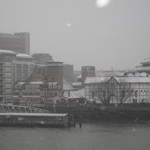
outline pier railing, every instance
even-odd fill
[[[22,106],[18,105],[6,104],[0,104],[0,113],[11,112],[21,112],[36,113],[45,113],[49,111],[43,109],[37,108],[30,106]]]

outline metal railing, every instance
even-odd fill
[[[49,111],[42,109],[29,106],[22,106],[18,105],[6,104],[0,104],[0,113],[9,112],[14,112],[18,113],[16,112],[20,113],[18,112],[31,113],[46,113]]]

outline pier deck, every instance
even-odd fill
[[[68,127],[69,123],[69,121],[68,114],[66,113],[0,113],[0,126],[37,126],[58,127]]]

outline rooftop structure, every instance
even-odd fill
[[[53,60],[52,56],[50,54],[46,53],[36,53],[32,54],[32,56],[33,58],[35,63],[38,64],[46,64],[48,62],[52,62]]]
[[[31,55],[19,53],[15,56],[18,58],[29,59],[33,59],[33,57]]]
[[[125,82],[130,83],[150,83],[150,77],[136,76],[119,76],[121,77],[117,76],[115,77],[113,78],[115,78],[117,82],[121,83]],[[109,77],[87,77],[87,78],[84,83],[85,84],[102,83],[106,82],[111,78]]]
[[[150,58],[147,58],[145,59],[141,62],[139,66],[136,66],[136,71],[141,72],[145,72],[149,74],[150,74]]]
[[[16,53],[10,50],[6,50],[0,49],[0,55],[4,55],[2,54],[7,55],[7,54],[10,55],[16,55]]]

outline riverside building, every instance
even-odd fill
[[[54,62],[48,62],[44,64],[36,64],[34,70],[29,78],[30,79],[25,82],[18,82],[17,87],[19,93],[22,93],[19,102],[20,103],[24,105],[31,105],[46,104],[50,104],[54,102],[55,101],[60,100],[63,94],[63,64],[62,62],[58,62],[52,61]]]
[[[34,68],[34,64],[32,62],[32,57],[26,54],[17,54],[13,51],[9,50],[0,50],[0,102],[7,103],[11,103],[12,101],[13,93],[14,95],[15,86],[17,83],[18,82],[22,81],[26,81],[31,74]]]
[[[106,104],[113,103],[145,103],[150,102],[150,77],[145,74],[139,74],[139,73],[135,75],[131,74],[130,74],[126,76],[121,76],[101,77],[88,77],[85,82],[85,93],[86,97],[88,100],[97,101],[97,102]]]
[[[16,55],[13,51],[5,50],[0,50],[0,103],[5,102],[3,103],[10,101],[12,97],[13,81],[13,62],[16,56]]]

